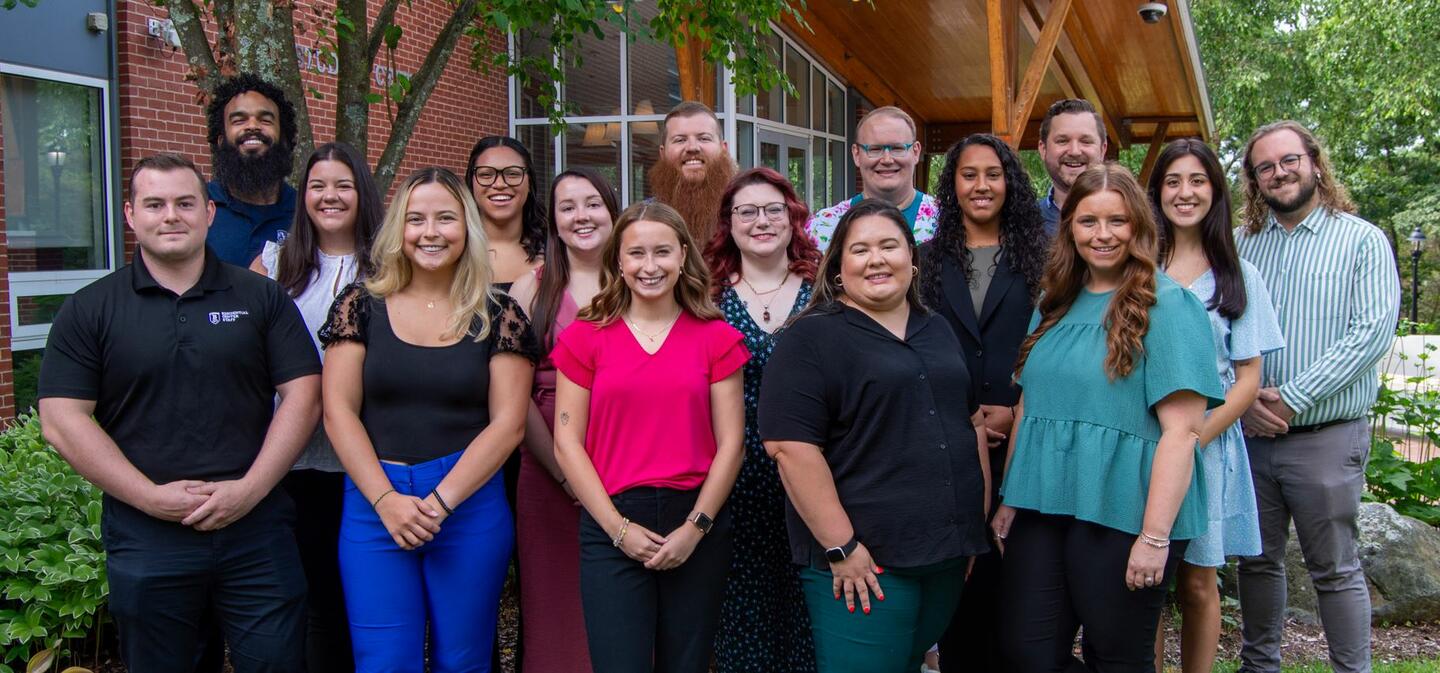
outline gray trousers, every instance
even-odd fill
[[[1369,453],[1369,432],[1363,419],[1311,432],[1274,438],[1246,438],[1256,492],[1263,554],[1239,559],[1239,587],[1243,625],[1242,670],[1251,673],[1279,673],[1281,664],[1280,649],[1286,603],[1285,553],[1292,516],[1304,560],[1317,595],[1319,615],[1328,641],[1332,669],[1339,673],[1370,672],[1370,599],[1357,551],[1357,513],[1365,478],[1364,472]]]

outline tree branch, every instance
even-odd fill
[[[237,73],[235,13],[233,0],[214,0],[212,6],[218,29],[217,50],[217,60],[222,76],[230,76]]]
[[[377,22],[372,32],[367,26],[367,9],[365,0],[337,0],[337,7],[355,26],[354,34],[348,39],[340,38],[337,25],[336,56],[338,61],[337,88],[336,140],[347,143],[356,149],[362,157],[368,156],[368,136],[369,106],[367,95],[370,91],[370,79],[373,71],[374,53],[368,51],[367,34],[373,44],[374,38],[382,33],[384,24]],[[393,1],[391,11],[393,17]]]
[[[404,155],[423,108],[443,72],[466,25],[475,17],[478,0],[462,0],[436,38],[424,61],[411,80],[411,89],[399,104],[389,140],[376,167],[375,177],[381,193],[387,193],[400,162]]]
[[[373,31],[369,34],[366,52],[367,60],[372,64],[383,42],[386,29],[392,24],[399,0],[385,0],[385,4],[380,9],[375,22]]]
[[[221,74],[211,45],[206,35],[198,9],[191,0],[169,0],[166,4],[170,18],[177,32],[195,83],[204,92],[212,91],[221,79]]]

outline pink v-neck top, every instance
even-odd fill
[[[703,484],[717,451],[711,415],[710,386],[736,372],[750,358],[741,334],[723,320],[701,320],[684,311],[655,354],[647,353],[622,319],[602,327],[578,319],[559,335],[550,357],[560,373],[591,392],[585,447],[608,494],[613,495],[639,486],[692,490]]]

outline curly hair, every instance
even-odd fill
[[[1126,246],[1128,255],[1119,285],[1111,299],[1103,320],[1107,347],[1104,369],[1111,380],[1128,376],[1143,353],[1143,339],[1148,331],[1149,309],[1156,303],[1156,225],[1144,192],[1130,172],[1117,162],[1108,162],[1087,168],[1075,181],[1062,209],[1060,226],[1049,263],[1046,267],[1038,309],[1042,318],[1038,326],[1022,343],[1016,367],[1016,377],[1023,370],[1031,350],[1043,335],[1063,318],[1083,288],[1089,276],[1088,267],[1078,254],[1071,225],[1076,208],[1088,197],[1103,191],[1115,192],[1122,198],[1129,216],[1131,236]]]
[[[1320,205],[1334,212],[1355,213],[1357,209],[1344,186],[1336,182],[1334,170],[1327,153],[1315,135],[1298,121],[1282,120],[1262,126],[1255,131],[1247,142],[1243,153],[1242,176],[1244,192],[1244,200],[1242,217],[1246,232],[1250,234],[1259,233],[1266,223],[1271,213],[1271,209],[1260,190],[1252,157],[1254,146],[1259,140],[1273,133],[1285,130],[1295,133],[1300,139],[1314,167],[1316,184]]]
[[[258,93],[273,102],[278,107],[280,127],[280,140],[287,147],[294,147],[298,134],[295,109],[281,88],[276,85],[266,81],[254,73],[242,73],[221,82],[212,93],[207,109],[207,140],[211,147],[215,147],[219,139],[224,136],[225,122],[225,108],[235,97],[248,92]]]
[[[940,269],[942,260],[947,258],[958,263],[964,271],[967,281],[971,280],[971,253],[966,243],[966,232],[955,186],[960,156],[966,148],[979,145],[991,148],[1000,160],[1004,172],[1005,193],[1000,212],[1000,239],[1001,253],[1009,265],[1024,277],[1032,301],[1037,298],[1049,253],[1049,243],[1034,187],[1018,156],[1008,144],[992,134],[972,134],[953,145],[947,152],[936,195],[939,207],[938,224],[934,238],[920,249],[920,266],[925,271],[920,277],[921,295],[928,306],[937,306],[941,304]]]
[[[614,229],[602,252],[600,283],[601,289],[589,305],[580,309],[576,319],[604,326],[620,319],[631,303],[633,294],[619,270],[623,233],[633,224],[640,221],[658,222],[667,226],[674,232],[685,254],[673,293],[677,302],[683,310],[702,320],[723,319],[723,315],[713,302],[709,293],[710,281],[709,271],[691,236],[682,216],[670,206],[655,201],[643,201],[632,205],[623,211],[614,225]]]
[[[722,196],[715,233],[706,248],[704,257],[711,271],[713,297],[718,300],[725,288],[730,286],[729,276],[740,271],[741,253],[732,236],[732,208],[738,191],[752,185],[768,185],[780,192],[786,205],[791,234],[791,240],[785,252],[789,260],[788,271],[804,280],[813,283],[821,254],[805,229],[809,214],[806,206],[799,198],[789,181],[773,169],[764,166],[745,170],[731,180]]]
[[[484,151],[498,147],[503,147],[513,150],[521,157],[529,187],[529,191],[521,212],[521,234],[520,243],[526,255],[526,262],[534,262],[545,250],[547,234],[546,213],[545,205],[536,191],[538,183],[534,172],[531,154],[521,142],[508,136],[488,136],[480,139],[471,150],[465,171],[465,183],[472,191],[473,195],[478,203],[480,196],[473,193],[475,188],[476,160]]]

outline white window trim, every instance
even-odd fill
[[[100,113],[102,156],[101,208],[107,237],[103,244],[102,258],[104,262],[104,269],[76,271],[14,272],[8,274],[10,301],[11,348],[16,351],[44,347],[51,324],[21,326],[19,322],[18,303],[21,296],[71,294],[88,284],[112,272],[117,266],[118,233],[112,203],[114,144],[111,131],[110,81],[58,71],[11,64],[0,62],[0,74],[78,85],[99,89],[101,98]]]

